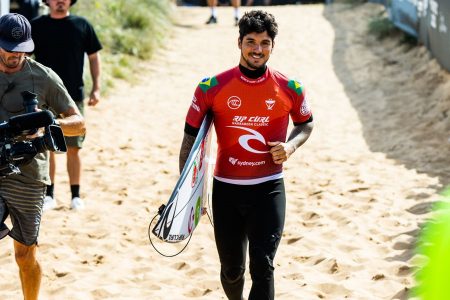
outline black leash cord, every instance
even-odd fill
[[[187,241],[185,246],[178,252],[174,254],[171,255],[162,253],[161,251],[157,249],[152,240],[151,235],[152,234],[151,230],[152,224],[157,216],[161,214],[157,213],[152,219],[149,225],[148,230],[148,235],[150,243],[157,253],[165,257],[174,257],[178,255],[185,250],[189,243],[192,237],[193,233],[193,231],[190,235],[188,241]]]

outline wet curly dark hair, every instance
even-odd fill
[[[260,33],[267,31],[273,42],[278,32],[278,25],[273,15],[264,11],[260,10],[253,10],[245,13],[239,21],[239,40],[243,41],[242,40],[244,36],[248,34],[253,32]]]

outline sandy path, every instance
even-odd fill
[[[420,106],[423,88],[408,78],[412,71],[401,61],[411,59],[422,64],[417,73],[427,66],[432,69],[429,82],[437,76],[443,78],[444,86],[433,94],[448,92],[448,76],[420,51],[406,53],[391,44],[380,45],[365,37],[364,28],[368,16],[375,14],[378,6],[366,5],[349,10],[341,4],[326,8],[322,5],[267,7],[279,19],[280,31],[270,65],[303,81],[309,93],[316,123],[312,138],[285,165],[288,196],[288,211],[285,234],[276,258],[276,299],[405,299],[405,289],[412,286],[413,245],[420,224],[424,221],[431,202],[438,199],[437,191],[450,182],[447,135],[448,118],[437,119],[432,115],[448,102],[447,97],[429,110]],[[211,227],[204,217],[186,251],[174,258],[162,258],[149,245],[147,234],[148,223],[160,204],[166,201],[177,178],[179,146],[182,138],[185,114],[198,81],[233,66],[238,62],[237,29],[232,26],[232,9],[219,8],[219,25],[210,27],[203,25],[209,13],[206,8],[179,8],[177,25],[170,39],[150,63],[142,63],[141,82],[134,86],[118,82],[115,92],[96,108],[88,110],[88,136],[84,157],[83,195],[88,202],[88,209],[80,214],[70,211],[63,155],[59,157],[57,195],[60,205],[59,209],[45,214],[40,235],[40,260],[44,270],[41,299],[166,299],[225,299],[218,278],[219,267]],[[0,300],[20,299],[20,291],[9,240],[2,240],[0,250]],[[380,50],[391,46],[390,53],[399,63],[379,63],[390,59]],[[418,108],[420,121],[405,121],[405,116],[414,116]],[[423,140],[428,131],[434,134],[427,140]]]

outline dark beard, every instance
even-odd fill
[[[242,53],[241,52],[241,56],[246,63],[248,67],[249,68],[254,70],[262,68],[265,68],[266,66],[267,61],[262,64],[263,65],[258,66],[253,64],[248,60],[246,59]],[[262,56],[261,60],[263,58]]]

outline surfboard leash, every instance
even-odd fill
[[[212,227],[214,228],[214,226],[211,216],[209,212],[210,211],[212,212],[210,199],[210,195],[208,192],[207,199],[208,209],[206,209],[206,215],[207,215],[209,220]]]
[[[151,230],[154,220],[160,215],[160,211],[158,211],[158,213],[154,216],[150,222],[148,229],[148,235],[150,243],[156,252],[162,256],[170,258],[170,257],[174,257],[178,255],[186,249],[192,237],[193,233],[192,231],[190,235],[189,234],[189,238],[186,243],[180,251],[174,254],[165,254],[160,251],[154,244],[151,237],[152,230]]]

